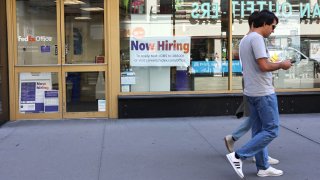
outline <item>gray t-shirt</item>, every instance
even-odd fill
[[[269,53],[264,40],[263,36],[255,32],[252,32],[246,36],[241,40],[239,53],[242,63],[243,67],[244,89],[244,94],[248,96],[264,96],[272,94],[275,92],[272,82],[272,72],[262,72],[258,65],[257,59],[262,58],[269,58]]]

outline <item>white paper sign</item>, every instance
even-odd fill
[[[106,101],[104,100],[98,100],[98,111],[100,112],[104,112],[106,109]]]
[[[189,67],[190,63],[191,38],[188,36],[186,37],[145,37],[140,39],[132,37],[130,39],[130,65],[133,66],[182,66]]]

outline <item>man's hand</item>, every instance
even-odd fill
[[[281,65],[281,69],[288,70],[292,65],[292,64],[290,60],[285,60],[280,63]]]
[[[261,71],[264,72],[271,72],[277,70],[282,69],[286,70],[290,68],[292,64],[291,64],[290,60],[285,60],[280,62],[274,63],[270,62],[267,58],[259,58],[261,59],[257,59],[258,65]]]

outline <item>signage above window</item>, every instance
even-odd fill
[[[240,1],[232,1],[233,16],[243,18],[245,17],[245,12],[249,12],[251,13],[246,15],[248,16],[255,10],[255,6],[259,6],[260,10],[264,9],[268,9],[271,11],[275,11],[276,15],[281,15],[285,17],[291,17],[293,10],[293,5],[287,2],[281,4],[277,2],[275,4],[271,1],[246,1],[248,2]],[[214,19],[219,19],[218,11],[219,13],[219,3],[210,3],[208,2],[200,4],[196,2],[192,4],[192,8],[191,17],[195,19],[201,18]],[[320,9],[318,3],[313,4],[309,3],[299,3],[300,18],[305,18],[303,17],[314,19],[320,17]],[[222,12],[222,14],[226,14],[228,12]],[[275,7],[275,9],[272,8]]]

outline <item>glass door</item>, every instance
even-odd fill
[[[47,118],[51,119],[64,118],[75,118],[108,117],[106,102],[106,76],[107,64],[105,63],[104,18],[104,0],[98,0],[91,2],[88,0],[79,1],[75,0],[17,0],[12,4],[15,8],[16,24],[13,28],[16,39],[14,43],[15,50],[14,77],[15,84],[19,87],[15,94],[15,110],[16,119],[39,119]]]
[[[61,53],[60,28],[59,1],[51,0],[15,0],[17,1],[6,1],[12,3],[15,10],[12,14],[13,16],[13,22],[16,22],[13,28],[13,36],[16,41],[13,42],[14,51],[14,64],[10,67],[14,70],[15,94],[15,115],[14,119],[53,119],[62,118],[62,96],[63,92],[61,86]]]
[[[64,98],[64,104],[63,117],[107,117],[106,104],[106,94],[105,92],[106,86],[105,82],[107,77],[106,75],[107,65],[105,59],[105,47],[104,24],[104,0],[94,0],[96,1],[84,0],[78,1],[64,0],[64,2],[61,6],[63,16],[62,17],[62,55],[62,66]]]

